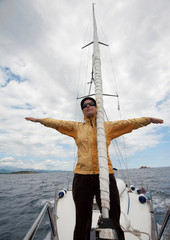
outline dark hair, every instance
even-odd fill
[[[95,107],[96,106],[96,102],[95,99],[94,99],[91,97],[85,97],[81,102],[81,110],[83,107],[83,105],[86,100],[90,100],[95,103]]]

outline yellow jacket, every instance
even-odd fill
[[[66,121],[61,120],[57,120],[49,118],[41,119],[40,123],[46,126],[46,127],[50,127],[55,129],[61,133],[69,136],[74,138],[79,151],[77,153],[78,159],[77,164],[74,172],[80,174],[98,174],[99,172],[96,135],[96,116],[93,116],[92,123],[90,123],[90,119],[86,117],[84,122]],[[109,169],[109,173],[113,173],[113,169],[112,164],[109,157],[108,148],[112,140],[124,134],[131,132],[135,129],[145,126],[151,123],[150,118],[141,117],[143,118],[129,119],[131,120],[109,121],[105,121],[105,129],[107,149],[108,163]]]

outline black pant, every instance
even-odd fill
[[[101,211],[100,189],[99,186],[99,175],[87,175],[75,174],[73,182],[73,198],[75,203],[76,211],[76,223],[74,233],[74,240],[90,240],[90,234],[92,219],[92,214],[93,200],[94,196],[96,196],[96,200],[100,210]],[[119,223],[120,215],[120,204],[119,193],[117,187],[116,181],[114,175],[110,174],[109,176],[110,180],[110,207],[109,216],[113,221],[119,240],[124,240],[124,234],[121,228]]]

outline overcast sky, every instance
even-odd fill
[[[87,55],[91,57],[92,46],[81,51],[81,47],[92,41],[92,1],[72,0],[0,0],[0,168],[7,165],[24,168],[73,170],[76,160],[76,147],[73,139],[63,135],[52,129],[47,128],[37,123],[28,122],[24,118],[28,116],[42,118],[49,117],[58,119],[82,121],[83,119],[79,106],[81,100],[76,100],[77,96],[87,95],[89,86],[85,83],[90,81],[90,74],[91,62],[86,60]],[[170,0],[96,0],[95,9],[99,35],[99,40],[109,44],[110,48],[101,46],[103,80],[105,93],[114,94],[118,92],[121,111],[117,111],[118,99],[111,97],[104,97],[104,104],[110,120],[127,119],[144,116],[155,117],[164,119],[164,125],[156,125],[152,124],[116,140],[110,148],[110,152],[114,167],[120,167],[125,168],[126,164],[121,163],[117,156],[115,147],[118,143],[129,168],[137,168],[143,165],[153,167],[170,166],[170,61]]]

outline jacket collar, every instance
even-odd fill
[[[84,121],[86,122],[90,122],[90,118],[84,115]],[[92,119],[93,124],[96,120],[96,114],[94,114],[91,119]]]

